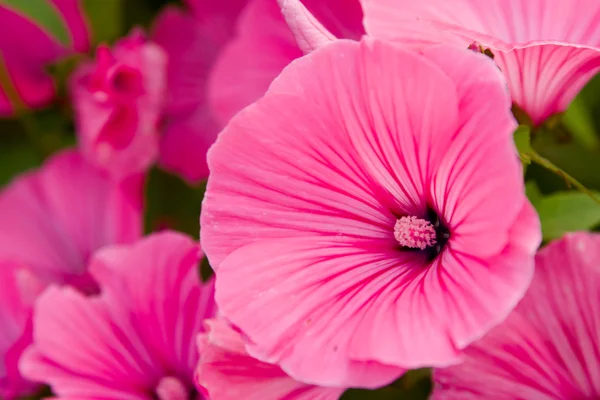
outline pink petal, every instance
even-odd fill
[[[377,362],[348,359],[358,348],[353,341],[354,333],[371,314],[380,312],[376,306],[384,295],[396,298],[403,285],[403,276],[411,278],[410,268],[417,268],[418,260],[408,256],[403,259],[389,257],[391,249],[363,249],[348,245],[347,240],[305,238],[264,241],[244,247],[231,255],[222,263],[218,272],[216,298],[220,310],[234,325],[242,327],[248,338],[247,352],[260,360],[278,364],[293,378],[318,385],[333,386],[351,385],[371,388],[384,385],[398,378],[406,369]],[[379,342],[390,344],[388,332],[377,332]],[[395,331],[392,341],[398,343],[399,333]],[[237,265],[245,259],[243,271]],[[396,348],[388,348],[389,353],[396,353]],[[320,353],[319,357],[306,356]],[[361,346],[370,344],[362,341]]]
[[[24,350],[31,342],[31,326],[30,317],[33,301],[27,286],[30,280],[26,270],[12,263],[2,262],[0,266],[0,388],[0,395],[3,399],[12,400],[32,393],[37,389],[37,385],[23,378],[18,370],[18,360]]]
[[[277,0],[281,8],[281,11],[294,35],[299,47],[303,52],[308,53],[335,40],[335,36],[326,29],[322,24],[304,5],[300,0]]]
[[[62,15],[63,19],[69,30],[71,37],[73,51],[81,52],[86,52],[89,50],[91,41],[91,31],[84,13],[82,1],[80,0],[51,0],[54,6]]]
[[[3,222],[0,231],[0,259],[11,260],[28,265],[37,274],[55,283],[72,283],[86,291],[94,286],[85,270],[89,256],[96,250],[108,244],[131,242],[141,236],[142,223],[141,219],[142,199],[141,180],[136,177],[119,184],[111,182],[109,178],[89,165],[74,151],[65,151],[51,158],[40,170],[28,173],[18,178],[0,193],[0,218]]]
[[[209,82],[209,99],[211,107],[224,125],[239,111],[259,98],[264,94],[272,81],[286,65],[296,58],[302,55],[296,44],[292,35],[284,21],[279,8],[275,2],[270,0],[252,0],[248,5],[238,20],[237,35],[223,50],[218,59],[211,74]]]
[[[540,252],[536,259],[536,272],[529,291],[508,319],[481,340],[468,348],[464,364],[435,372],[436,388],[433,399],[477,399],[481,398],[508,399],[594,398],[600,393],[600,384],[597,379],[600,368],[600,355],[597,344],[599,339],[600,323],[597,303],[599,291],[600,275],[597,267],[600,255],[599,236],[595,234],[573,234],[551,244]]]
[[[284,373],[278,366],[262,362],[248,355],[244,348],[244,343],[239,333],[233,330],[224,320],[217,319],[208,321],[209,333],[200,335],[201,349],[202,356],[196,372],[197,383],[207,390],[211,398],[218,398],[224,400],[235,400],[243,398],[250,400],[261,400],[271,398],[294,400],[337,400],[345,390],[338,388],[327,388],[304,384],[294,380]]]
[[[179,233],[166,232],[149,236],[133,245],[111,247],[101,250],[93,259],[91,269],[103,290],[99,296],[87,298],[70,288],[49,288],[37,302],[34,320],[34,344],[21,359],[20,370],[30,379],[49,383],[56,394],[63,396],[126,399],[147,399],[165,376],[174,376],[190,388],[194,369],[199,359],[193,338],[202,330],[202,318],[213,316],[215,311],[212,299],[212,283],[201,285],[197,271],[199,252],[195,242]]]

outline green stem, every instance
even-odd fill
[[[587,195],[600,205],[600,199],[592,192],[588,189],[576,179],[561,169],[550,161],[539,154],[534,150],[530,148],[530,151],[524,154],[521,154],[521,159],[532,161],[554,173],[562,177],[567,183],[567,184],[571,185]]]

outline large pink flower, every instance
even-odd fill
[[[435,385],[433,399],[547,400],[556,399],[592,399],[600,397],[600,314],[598,308],[600,297],[600,234],[576,233],[554,242],[539,252],[536,258],[536,272],[529,291],[510,316],[481,340],[468,347],[464,364],[434,371]]]
[[[94,251],[108,244],[129,242],[137,239],[141,234],[141,190],[139,182],[127,182],[116,184],[84,162],[76,152],[68,151],[57,155],[46,163],[40,170],[28,173],[18,178],[0,193],[0,330],[0,357],[3,366],[0,370],[0,395],[7,399],[21,394],[32,386],[24,382],[17,373],[17,361],[23,349],[31,340],[31,330],[28,323],[31,308],[36,296],[48,283],[70,284],[85,292],[93,292],[98,288],[86,270],[88,258]]]
[[[220,130],[234,114],[263,95],[271,82],[289,62],[302,55],[274,0],[228,0],[222,1],[190,0],[191,14],[175,8],[167,8],[157,21],[153,38],[166,49],[170,56],[169,77],[169,102],[166,114],[166,131],[161,143],[161,159],[165,167],[183,175],[188,180],[194,182],[205,178],[209,175],[204,156]],[[358,0],[308,0],[307,7],[322,19],[324,24],[337,36],[358,39],[364,31],[362,27],[362,13]]]
[[[265,363],[250,356],[246,351],[241,335],[237,332],[223,319],[214,319],[206,322],[208,333],[201,334],[198,339],[201,356],[196,373],[196,381],[202,391],[208,392],[209,398],[217,400],[268,400],[272,399],[301,400],[336,400],[344,393],[344,388],[328,388],[305,384],[292,379],[276,365]]]
[[[142,32],[135,30],[129,36],[119,41],[112,51],[104,46],[98,47],[96,62],[83,64],[76,73],[71,83],[72,95],[76,112],[79,143],[83,154],[93,165],[106,170],[113,176],[118,179],[142,172],[149,168],[158,155],[158,125],[166,89],[166,73],[167,63],[166,56],[159,46],[146,40]]]
[[[91,262],[90,269],[103,291],[96,297],[86,297],[71,288],[50,287],[39,297],[34,314],[34,343],[23,355],[20,365],[21,372],[31,380],[48,383],[59,398],[75,399],[136,400],[148,399],[169,400],[184,400],[198,398],[193,382],[193,373],[198,361],[198,355],[195,337],[202,329],[203,319],[212,317],[215,313],[212,282],[202,284],[197,269],[200,255],[199,246],[191,239],[175,232],[164,232],[147,237],[132,245],[108,247],[98,252]]]
[[[485,56],[454,47],[436,46],[417,53],[367,38],[361,42],[339,40],[291,63],[271,86],[265,97],[233,118],[209,154],[210,176],[201,216],[201,236],[208,256],[217,274],[217,301],[224,316],[247,335],[249,353],[260,360],[280,364],[284,371],[298,380],[328,386],[355,385],[373,387],[393,381],[405,368],[458,363],[462,349],[505,318],[525,292],[533,271],[533,256],[540,241],[539,220],[524,195],[521,167],[511,138],[516,124],[510,113],[510,99],[498,68]]]
[[[28,107],[39,107],[48,104],[53,98],[55,94],[54,83],[45,70],[47,65],[73,52],[84,52],[88,50],[90,43],[89,33],[79,0],[48,0],[47,9],[38,10],[46,13],[47,21],[55,20],[59,36],[52,34],[43,26],[36,22],[30,17],[25,15],[19,6],[19,2],[3,2],[0,6],[0,24],[2,28],[2,34],[0,38],[0,64],[4,64],[0,69],[5,67],[8,74],[9,81],[2,81],[0,88],[0,115],[11,115],[15,110],[15,100]]]
[[[474,43],[493,52],[497,64],[503,72],[508,82],[514,103],[528,113],[534,124],[539,124],[551,115],[564,111],[573,98],[592,77],[600,71],[600,30],[597,23],[600,12],[600,2],[593,0],[491,0],[487,1],[475,0],[361,0],[365,15],[364,22],[367,33],[377,38],[410,42],[414,45],[426,43],[453,43],[465,48]],[[295,28],[300,39],[310,34],[316,37],[313,41],[316,47],[327,41],[327,32],[315,30],[313,24],[305,22],[308,18],[316,19],[312,15],[297,11],[289,14],[290,27]],[[298,8],[299,0],[279,0],[281,4],[292,3]]]

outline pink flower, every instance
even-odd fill
[[[528,292],[513,312],[504,322],[466,350],[464,364],[434,371],[435,385],[433,399],[547,400],[554,399],[591,399],[600,397],[600,353],[599,349],[600,315],[597,308],[600,298],[600,234],[574,233],[550,244],[537,254],[535,276]]]
[[[212,282],[201,284],[197,268],[200,255],[199,247],[193,240],[175,232],[164,232],[147,237],[132,245],[108,247],[95,254],[90,266],[91,273],[99,282],[102,291],[97,297],[86,297],[71,288],[50,287],[39,297],[34,314],[33,345],[22,355],[20,371],[31,380],[48,383],[59,398],[133,400],[143,399],[180,400],[197,398],[193,383],[193,374],[199,358],[194,338],[202,329],[202,320],[215,314]]]
[[[277,400],[281,399],[292,400],[336,400],[344,393],[344,388],[328,388],[305,384],[292,379],[276,365],[265,363],[250,356],[246,351],[240,334],[233,329],[222,319],[214,319],[206,322],[208,333],[199,335],[199,351],[201,355],[199,364],[196,373],[196,381],[202,391],[207,392],[210,398],[216,400]]]
[[[142,224],[142,194],[141,181],[136,177],[119,184],[113,182],[88,164],[75,151],[66,151],[52,157],[40,170],[27,173],[19,177],[0,193],[0,259],[15,262],[30,268],[35,275],[48,282],[73,285],[85,292],[94,291],[97,287],[85,270],[91,254],[101,247],[111,244],[132,242],[141,236]]]
[[[85,293],[97,292],[97,284],[87,272],[88,257],[97,249],[109,244],[130,242],[141,236],[141,188],[137,178],[117,185],[91,167],[76,152],[68,151],[54,156],[42,168],[19,177],[0,193],[0,291],[0,395],[3,399],[11,399],[25,394],[35,387],[17,374],[17,361],[22,351],[31,341],[31,328],[28,323],[34,300],[47,284],[52,283],[72,285]]]
[[[163,167],[180,175],[190,182],[194,183],[207,178],[206,152],[215,139],[221,127],[208,107],[206,90],[207,80],[217,56],[232,35],[235,21],[248,0],[189,0],[190,13],[175,7],[168,7],[158,17],[153,30],[152,38],[165,49],[169,58],[167,103],[164,115],[165,127],[160,144],[160,160]]]
[[[31,343],[31,313],[34,299],[41,290],[34,276],[24,268],[15,263],[7,262],[0,262],[0,360],[0,398],[7,400],[13,400],[34,392],[39,386],[22,377],[18,370],[18,360],[23,351]]]
[[[274,0],[226,0],[222,1],[190,0],[191,14],[175,8],[167,8],[156,23],[153,38],[167,50],[171,61],[169,67],[169,95],[166,116],[167,128],[161,144],[161,158],[163,166],[182,175],[189,181],[196,182],[208,176],[208,168],[205,161],[206,152],[215,139],[218,133],[234,114],[263,95],[271,82],[289,62],[302,55]],[[321,17],[326,25],[338,36],[358,39],[364,31],[362,27],[362,14],[358,0],[309,0],[307,4],[312,12]]]
[[[77,116],[79,142],[82,152],[88,161],[96,166],[107,170],[118,179],[147,170],[158,156],[158,124],[162,109],[162,105],[166,89],[166,56],[159,46],[146,40],[141,31],[133,31],[130,36],[119,41],[112,51],[104,46],[98,47],[96,62],[82,65],[70,84]]]
[[[302,53],[284,19],[280,9],[274,0],[251,0],[237,21],[236,34],[219,55],[209,80],[208,93],[211,108],[223,127],[239,111],[259,98],[265,93],[273,79],[278,76],[282,69]],[[362,13],[358,0],[307,0],[306,5],[317,15],[322,16],[322,20],[339,37],[357,39],[364,33],[362,26]]]
[[[38,6],[38,11],[46,12],[47,17],[55,17],[58,22],[53,33],[32,19],[22,10],[19,2],[3,2],[0,6],[0,23],[2,27],[2,34],[0,38],[0,70],[4,68],[8,79],[0,78],[0,115],[10,115],[23,106],[35,108],[45,106],[55,97],[55,85],[44,69],[50,64],[74,52],[84,52],[89,49],[90,36],[79,0],[49,0],[47,7]]]
[[[470,47],[475,41],[475,47],[491,50],[495,61],[503,72],[508,82],[514,103],[527,113],[536,126],[552,115],[564,111],[575,96],[590,79],[600,71],[600,31],[597,26],[600,3],[594,0],[554,1],[548,0],[492,0],[488,1],[472,0],[449,1],[445,0],[361,0],[365,15],[364,22],[367,33],[377,38],[421,45],[425,43],[453,43],[465,48]],[[312,24],[302,22],[313,15],[300,12],[288,14],[290,25],[301,38],[310,33],[318,37],[313,40],[317,46],[327,41],[326,33],[316,34]],[[281,4],[293,3],[298,7],[299,0],[279,0]]]
[[[396,379],[406,368],[457,363],[463,349],[505,318],[525,292],[533,272],[533,257],[540,242],[540,222],[524,194],[521,168],[512,139],[515,124],[501,74],[487,56],[452,47],[436,46],[418,53],[368,38],[360,42],[340,40],[291,63],[273,83],[265,97],[233,118],[209,153],[210,176],[201,216],[201,237],[207,254],[217,274],[216,300],[224,317],[246,334],[248,354],[266,362],[280,364],[283,370],[297,380],[320,385],[377,387]],[[426,239],[423,251],[418,238],[433,231],[436,237]],[[405,216],[413,222],[400,227]]]

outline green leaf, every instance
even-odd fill
[[[543,199],[543,195],[538,186],[536,182],[532,181],[527,181],[525,187],[525,191],[527,196],[529,200],[534,206]]]
[[[0,5],[4,6],[17,12],[29,18],[43,28],[49,34],[55,38],[60,43],[68,47],[72,45],[72,39],[69,31],[63,19],[54,6],[47,0],[0,0]],[[100,1],[96,1],[103,4],[105,0]]]
[[[515,132],[513,137],[523,166],[523,175],[527,172],[528,167],[531,162],[529,155],[532,149],[531,144],[531,128],[526,125],[520,125]]]
[[[586,149],[592,151],[600,150],[600,140],[597,133],[592,113],[592,110],[590,110],[582,97],[576,97],[562,117],[562,122],[574,139]]]
[[[90,22],[93,38],[92,42],[95,44],[112,42],[124,34],[123,7],[128,0],[82,0],[82,7]]]
[[[590,230],[599,225],[600,225],[600,206],[586,194],[574,191],[555,192],[547,196],[542,196],[536,193],[530,198],[540,217],[542,228],[543,239],[546,241],[561,237],[568,232]],[[535,192],[528,186],[529,191],[528,196]],[[600,195],[600,193],[595,192],[596,195]]]
[[[404,374],[400,379],[385,387],[374,390],[358,389],[348,389],[339,400],[359,400],[363,399],[368,400],[426,400],[432,390],[431,373],[430,369],[425,368],[423,369],[411,370]]]

